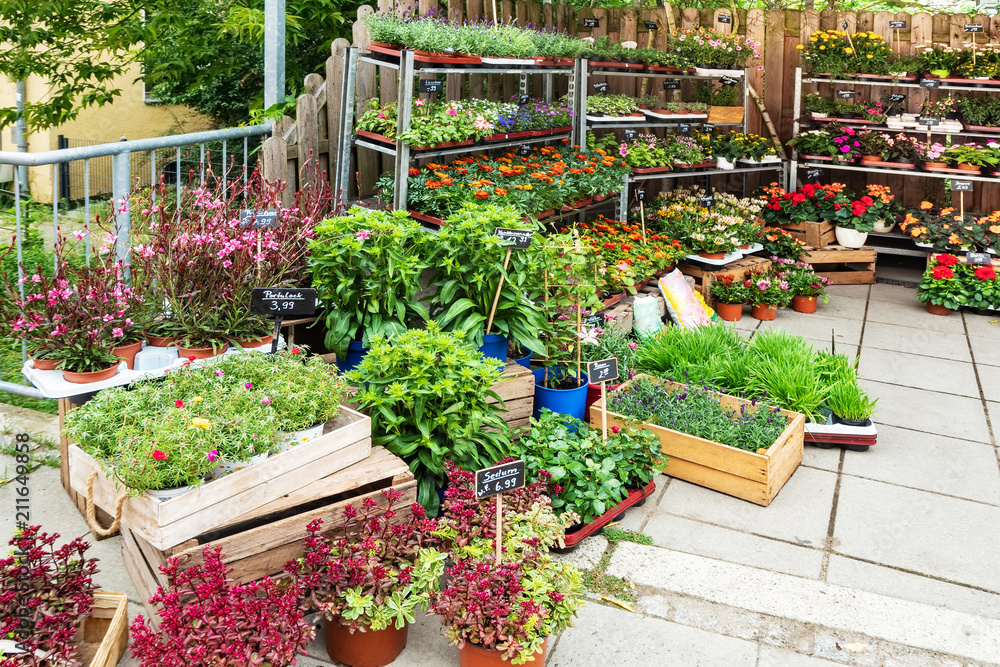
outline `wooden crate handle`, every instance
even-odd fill
[[[99,540],[108,538],[117,533],[120,526],[122,515],[122,508],[127,496],[125,493],[120,494],[116,500],[114,519],[111,525],[106,529],[101,526],[97,519],[93,493],[93,482],[97,475],[96,469],[89,476],[87,482],[86,507],[85,517],[88,525],[95,536]]]

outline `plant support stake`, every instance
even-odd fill
[[[507,248],[506,254],[503,264],[503,272],[501,275],[492,304],[486,329],[486,335],[490,334],[497,307],[504,281],[505,274],[507,270],[511,256],[513,247],[512,246]]]

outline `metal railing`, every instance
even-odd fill
[[[90,221],[91,188],[91,161],[111,156],[111,190],[116,259],[128,265],[131,245],[131,215],[126,204],[137,180],[133,165],[148,174],[151,186],[159,183],[161,174],[168,180],[172,171],[176,188],[176,201],[179,210],[185,181],[183,166],[195,163],[190,153],[197,149],[198,184],[203,183],[206,173],[206,144],[221,143],[221,165],[227,165],[242,158],[242,178],[245,186],[250,172],[250,140],[270,132],[272,124],[251,126],[102,144],[33,153],[0,151],[0,166],[10,164],[13,168],[13,191],[15,218],[15,238],[19,279],[23,279],[23,244],[22,221],[23,191],[26,168],[52,165],[52,229],[54,242],[59,238],[60,186],[69,164],[82,161],[84,219]],[[33,387],[0,379],[0,391],[36,398],[45,398]],[[85,258],[90,258],[90,234],[85,239]],[[27,359],[26,346],[22,346],[22,361]],[[170,156],[166,161],[162,159],[164,151]],[[21,297],[25,296],[21,285]]]

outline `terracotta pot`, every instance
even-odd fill
[[[958,163],[957,166],[958,170],[973,172],[979,172],[982,170],[979,166],[962,163]]]
[[[251,340],[245,340],[241,339],[236,341],[240,346],[241,348],[248,349],[253,349],[273,344],[273,336],[269,335],[261,338],[261,341]]]
[[[411,210],[407,210],[410,217],[422,222],[439,226],[443,223],[443,219],[439,217],[428,214],[421,213]]]
[[[116,364],[108,368],[102,370],[87,372],[75,372],[63,370],[63,377],[68,382],[77,384],[81,384],[97,382],[109,379],[117,375],[120,366]]]
[[[200,359],[210,358],[224,353],[228,347],[228,343],[223,343],[220,347],[216,348],[209,347],[205,348],[185,348],[179,345],[177,347],[179,357],[184,358],[194,357]]]
[[[952,311],[945,306],[928,303],[927,302],[926,307],[927,312],[934,315],[942,316],[946,316],[950,315]]]
[[[925,161],[923,164],[925,168],[932,169],[943,169],[947,168],[947,163],[941,162],[935,162]]]
[[[880,156],[862,155],[860,158],[862,164],[881,163],[882,161]]]
[[[176,336],[155,336],[147,334],[146,339],[150,346],[157,347],[167,347],[171,345],[180,338]]]
[[[482,648],[467,642],[463,648],[459,650],[459,667],[509,667],[510,662],[502,659],[503,654],[497,651]],[[535,654],[533,662],[527,663],[535,667],[544,667],[547,648],[547,639],[542,645],[541,650]]]
[[[710,253],[702,251],[698,251],[698,256],[706,259],[717,260],[725,259],[726,253]]]
[[[772,305],[764,304],[753,304],[752,309],[752,313],[753,317],[759,320],[769,321],[776,319],[777,311],[777,307]]]
[[[32,359],[33,367],[36,370],[43,370],[47,371],[56,370],[58,365],[62,364],[63,360],[59,359]]]
[[[817,297],[813,296],[804,296],[798,295],[793,298],[792,306],[794,311],[808,314],[815,313],[817,308]]]
[[[136,354],[142,349],[142,341],[138,341],[138,342],[127,345],[116,347],[112,349],[112,354],[125,361],[128,369],[132,370]]]
[[[395,140],[383,135],[373,132],[362,130],[357,130],[355,134],[359,137],[362,137],[384,145],[393,146],[396,144]]]
[[[383,630],[350,633],[349,629],[338,620],[324,622],[327,652],[332,661],[355,667],[382,667],[393,662],[405,647],[407,642],[408,625],[397,631],[393,624]]]
[[[741,318],[744,304],[741,303],[735,304],[716,302],[714,309],[723,320],[732,322],[739,321]]]
[[[549,210],[542,211],[536,214],[535,217],[537,219],[542,219],[551,216],[555,214],[555,209],[547,209]]]

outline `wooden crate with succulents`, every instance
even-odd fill
[[[263,505],[220,523],[203,533],[163,549],[158,548],[123,524],[121,548],[125,568],[144,601],[156,591],[157,586],[166,586],[167,578],[159,569],[170,558],[177,558],[182,567],[203,563],[203,545],[209,544],[222,549],[224,563],[232,570],[232,578],[243,583],[282,573],[287,562],[301,556],[308,523],[320,518],[325,526],[341,525],[347,505],[358,507],[369,498],[384,509],[386,501],[382,491],[391,487],[404,494],[397,504],[399,516],[407,516],[409,505],[416,501],[416,482],[406,463],[381,447],[374,447],[367,458],[297,490],[291,491]],[[156,617],[152,606],[146,604],[151,619]]]
[[[837,245],[830,245],[820,248],[807,246],[802,249],[801,260],[812,264],[817,275],[825,277],[834,285],[865,284],[873,284],[875,280],[875,272],[877,256],[877,249],[870,246],[865,246],[861,248],[849,248]]]
[[[678,269],[684,274],[693,278],[695,282],[694,289],[700,293],[708,305],[712,305],[714,301],[711,295],[711,287],[720,275],[732,275],[735,279],[743,281],[751,272],[769,270],[771,266],[771,260],[762,257],[748,256],[730,263],[715,270],[709,269],[692,264],[684,263],[678,264]]]
[[[659,436],[663,453],[669,459],[664,471],[668,475],[764,506],[769,505],[800,464],[803,457],[805,417],[798,413],[780,410],[788,424],[771,446],[754,452],[740,449],[652,424],[643,424],[642,428],[650,430]],[[712,392],[722,407],[739,412],[742,406],[752,407],[755,403],[732,396]],[[601,398],[591,406],[590,423],[596,427],[602,426],[605,415],[605,400]],[[608,411],[606,415],[608,427],[624,427],[634,422],[624,415]],[[684,389],[685,385],[661,380],[640,374],[616,390],[622,391],[641,378],[646,378],[659,382],[672,389]]]

